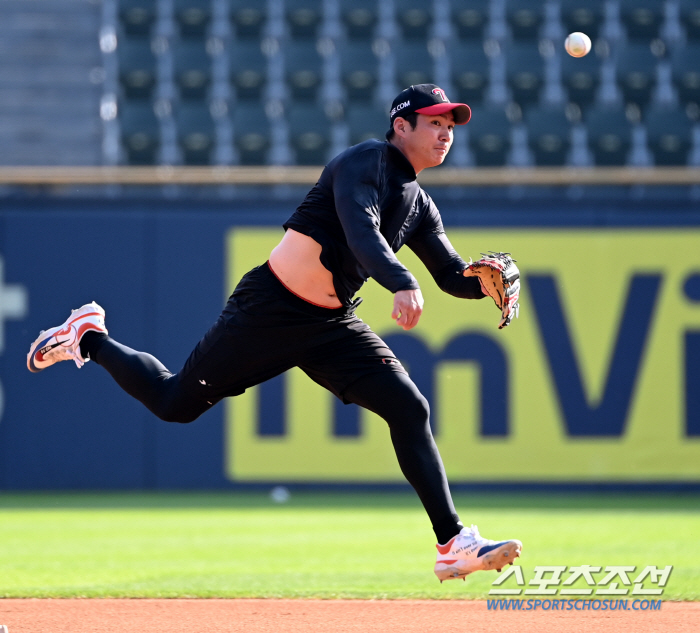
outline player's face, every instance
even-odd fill
[[[452,112],[439,115],[427,115],[419,114],[416,127],[413,131],[408,125],[408,132],[405,138],[407,154],[417,171],[439,165],[443,162],[449,151],[453,141],[454,119]]]

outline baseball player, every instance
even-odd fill
[[[520,555],[521,543],[515,539],[497,542],[481,537],[476,526],[464,527],[453,505],[443,465],[430,430],[428,404],[390,348],[354,313],[361,300],[354,295],[370,276],[393,294],[392,318],[406,331],[418,325],[424,303],[417,280],[394,255],[405,244],[416,253],[442,290],[456,297],[476,300],[490,295],[502,311],[501,328],[517,315],[519,284],[518,269],[507,254],[498,253],[467,266],[448,242],[437,207],[415,180],[421,170],[441,164],[452,146],[454,126],[468,123],[472,112],[466,104],[450,102],[442,89],[432,84],[420,84],[401,91],[392,104],[386,141],[370,140],[344,150],[325,167],[317,183],[284,225],[285,235],[266,261],[243,276],[216,322],[203,337],[178,373],[173,374],[152,355],[125,347],[108,336],[103,309],[94,302],[75,310],[64,324],[43,332],[30,347],[27,365],[35,373],[55,363],[72,358],[79,368],[90,359],[107,370],[120,387],[164,421],[190,423],[225,397],[234,396],[295,366],[346,403],[355,403],[381,416],[387,423],[401,470],[421,499],[438,541],[435,573],[440,580],[462,578],[477,570],[499,569]]]

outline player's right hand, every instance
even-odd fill
[[[423,310],[423,297],[419,288],[414,290],[403,290],[395,292],[393,310],[391,315],[398,325],[405,330],[409,330],[417,325]]]

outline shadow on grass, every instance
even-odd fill
[[[98,492],[10,493],[0,494],[0,509],[75,509],[222,508],[344,508],[421,508],[419,501],[413,491],[382,491],[372,492],[347,490],[329,491],[296,490],[291,486],[291,496],[285,504],[274,503],[267,491],[202,492]],[[514,510],[518,509],[585,510],[680,510],[690,512],[700,512],[700,492],[678,490],[673,492],[599,492],[595,493],[570,491],[532,492],[483,492],[467,493],[460,491],[454,493],[455,504],[463,510],[476,508]]]

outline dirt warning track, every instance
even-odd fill
[[[621,630],[633,630],[637,633],[696,631],[700,616],[700,603],[665,602],[658,611],[488,611],[486,601],[369,600],[143,599],[2,599],[0,603],[0,624],[7,625],[9,633],[171,633],[175,632],[200,633],[385,633],[395,631],[403,633],[423,633],[442,630],[467,630],[471,633],[516,633],[540,633],[544,631],[588,631],[617,633]]]

